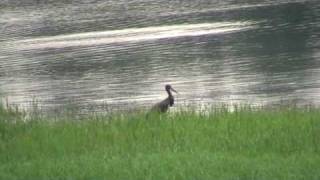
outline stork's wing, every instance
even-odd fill
[[[151,109],[151,111],[166,112],[168,108],[171,103],[169,98],[166,98],[166,99],[162,101],[155,104]]]

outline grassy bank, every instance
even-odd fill
[[[207,115],[195,113],[191,111],[183,111],[159,117],[155,116],[146,119],[143,113],[130,114],[126,115],[117,114],[110,116],[93,116],[80,120],[76,120],[69,117],[60,117],[53,119],[48,119],[36,117],[25,120],[24,115],[0,108],[0,179],[110,179],[114,180],[133,179],[157,179],[161,180],[170,179],[179,179],[183,180],[194,179],[216,179],[220,180],[243,179],[288,179],[292,180],[309,179],[320,179],[320,109],[306,109],[286,108],[279,110],[251,110],[247,108],[240,108],[234,112],[229,112],[225,110],[213,111]]]

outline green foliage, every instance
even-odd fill
[[[198,112],[191,110],[180,111],[163,115],[151,114],[147,119],[145,113],[138,113],[91,116],[81,120],[68,117],[47,118],[43,117],[32,117],[26,118],[24,114],[0,107],[0,179],[120,179],[218,179],[286,179],[290,180],[311,179],[320,179],[320,110],[313,108],[284,108],[277,110],[257,109],[253,110],[247,107],[237,107],[232,113],[225,108],[217,108],[207,112]]]

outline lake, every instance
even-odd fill
[[[129,0],[81,0],[77,1],[65,0],[1,0],[0,5],[0,96],[3,101],[24,108],[36,105],[46,111],[56,110],[70,104],[85,112],[99,112],[112,109],[146,108],[166,97],[164,86],[170,83],[180,94],[175,95],[177,108],[189,105],[201,106],[223,104],[275,105],[291,103],[302,105],[311,104],[320,106],[320,1],[296,0],[289,1],[253,0],[243,0],[239,1],[229,0]]]

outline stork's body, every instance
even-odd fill
[[[177,93],[178,92],[174,90],[170,85],[166,85],[165,88],[168,94],[168,97],[162,101],[154,105],[151,109],[151,111],[155,112],[159,112],[163,113],[167,111],[169,107],[173,106],[174,102],[174,98],[171,92],[171,90]]]

